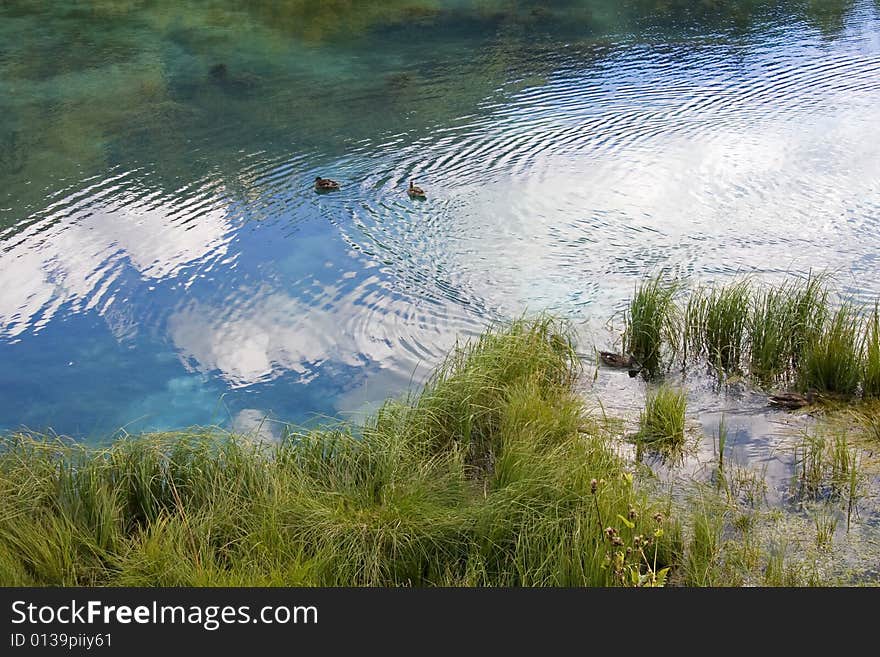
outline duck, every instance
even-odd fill
[[[407,192],[410,197],[413,198],[425,199],[427,195],[425,191],[422,188],[415,185],[413,180],[410,180],[409,188],[408,188]]]
[[[210,75],[214,80],[221,81],[226,79],[228,75],[228,68],[226,64],[221,62],[214,65],[210,67],[209,72]]]
[[[224,91],[232,93],[248,93],[257,87],[260,82],[260,78],[253,74],[245,72],[240,72],[232,75],[229,68],[226,63],[220,62],[210,67],[209,72],[210,79]]]
[[[631,355],[625,355],[617,353],[604,351],[600,351],[599,354],[601,360],[607,367],[625,368],[632,367],[637,365],[635,358]]]
[[[324,178],[317,176],[315,180],[315,189],[320,192],[340,190],[340,186],[338,182],[337,182],[328,178]]]
[[[804,394],[788,391],[771,394],[768,398],[771,405],[777,406],[789,409],[798,409],[813,404],[816,398],[816,390],[810,389]]]
[[[638,363],[633,355],[625,355],[617,353],[604,351],[600,351],[599,354],[600,359],[604,365],[614,368],[624,368],[628,369],[629,376],[633,377],[643,369],[640,363]]]

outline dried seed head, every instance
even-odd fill
[[[591,493],[595,494],[597,490],[598,486],[598,482],[597,479],[593,478],[590,483],[590,487]]]
[[[658,512],[653,515],[653,519],[657,524],[661,524],[663,522],[664,518],[663,514],[659,512]]]

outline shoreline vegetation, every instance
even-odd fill
[[[762,388],[784,385],[805,393],[810,390],[834,399],[874,398],[880,396],[880,301],[864,306],[834,294],[828,285],[830,274],[811,274],[805,278],[791,280],[775,285],[762,285],[747,277],[726,284],[689,290],[681,281],[658,274],[639,283],[624,317],[623,345],[643,367],[642,371],[648,378],[664,375],[677,366],[683,371],[694,365],[704,365],[722,382],[731,376],[746,376]]]
[[[761,475],[725,459],[726,425],[718,426],[718,455],[711,481],[674,496],[644,464],[626,459],[619,445],[620,423],[588,409],[579,385],[582,374],[570,324],[546,315],[492,327],[477,340],[457,346],[418,393],[386,403],[360,426],[340,425],[309,431],[288,430],[278,443],[259,442],[215,428],[126,436],[103,448],[18,432],[0,438],[0,584],[22,586],[500,586],[824,585],[845,582],[829,567],[835,534],[849,529],[864,498],[865,464],[849,433],[854,425],[866,440],[877,440],[877,405],[867,399],[880,394],[880,333],[877,307],[863,313],[846,301],[834,305],[822,276],[765,288],[746,281],[696,291],[683,303],[684,286],[657,276],[638,286],[625,320],[624,347],[638,358],[648,378],[662,381],[649,395],[635,440],[648,449],[685,442],[686,392],[662,380],[676,363],[684,367],[701,359],[722,376],[746,374],[760,386],[788,384],[860,402],[849,410],[850,428],[814,426],[799,445],[792,497],[798,512],[786,515],[763,504],[767,486]],[[792,521],[808,529],[810,548],[795,541]]]
[[[414,585],[568,586],[664,583],[677,535],[665,504],[650,501],[610,447],[601,426],[586,413],[574,386],[580,369],[566,325],[547,317],[488,331],[478,341],[456,349],[416,397],[387,403],[357,431],[344,427],[287,436],[279,445],[260,445],[212,432],[156,434],[118,441],[104,450],[14,435],[6,438],[0,459],[0,581],[8,585]]]

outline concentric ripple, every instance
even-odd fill
[[[26,424],[86,437],[121,427],[168,427],[213,421],[241,426],[268,415],[304,421],[312,414],[358,413],[420,381],[457,340],[476,334],[491,321],[545,308],[575,319],[590,339],[607,339],[604,322],[621,308],[638,277],[662,267],[707,282],[750,271],[772,278],[827,267],[855,297],[880,295],[880,8],[871,0],[813,14],[800,3],[757,3],[749,15],[655,12],[650,3],[602,1],[586,13],[580,3],[498,3],[495,9],[443,1],[427,12],[413,3],[378,3],[350,22],[293,4],[274,13],[216,2],[211,11],[165,3],[86,15],[63,2],[41,9],[5,4],[0,14],[0,428]],[[312,187],[316,175],[339,180],[340,191],[318,195]],[[410,179],[428,190],[427,200],[411,199],[405,192]],[[69,44],[63,62],[55,55],[59,43]]]

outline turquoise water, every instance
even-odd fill
[[[490,321],[546,308],[574,319],[587,343],[608,341],[607,319],[622,308],[637,278],[662,266],[699,281],[719,281],[747,271],[768,279],[829,266],[845,290],[865,300],[880,293],[880,2],[869,0],[501,2],[326,2],[236,3],[218,0],[184,8],[171,1],[5,2],[0,6],[0,429],[21,426],[95,439],[124,426],[129,431],[212,423],[277,431],[272,418],[304,422],[327,415],[349,417],[420,380],[457,339],[476,334]],[[311,186],[316,174],[339,180],[340,192],[317,196]],[[411,178],[428,191],[427,201],[410,200],[404,190]]]

